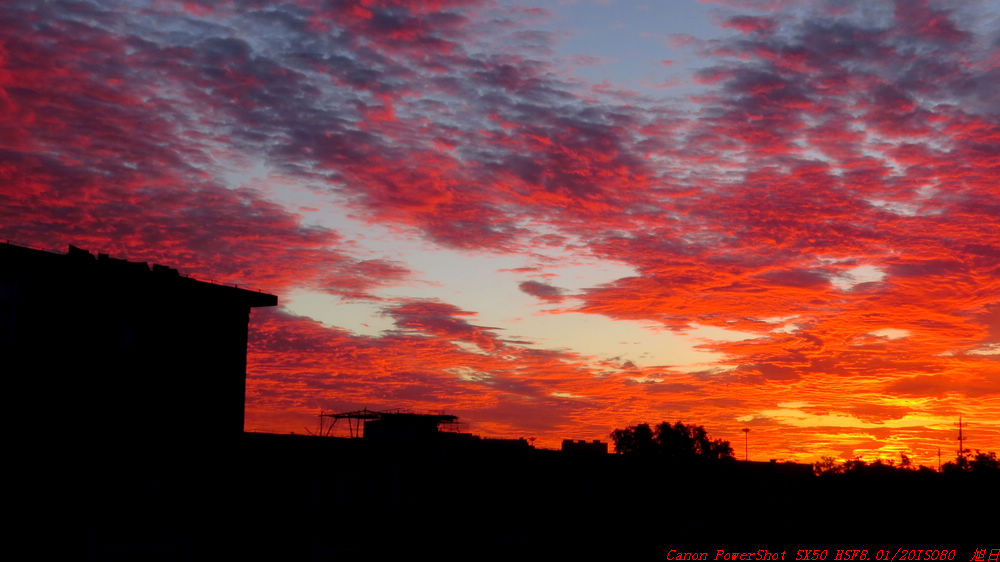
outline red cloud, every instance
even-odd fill
[[[746,34],[748,33],[767,34],[773,31],[778,25],[777,21],[771,18],[748,16],[735,16],[723,22],[722,26],[728,28],[736,29]]]
[[[734,15],[724,25],[744,32],[711,41],[674,37],[706,56],[696,111],[640,95],[625,101],[567,79],[551,59],[551,35],[522,27],[486,3],[340,3],[323,8],[277,3],[262,9],[165,3],[150,11],[14,2],[0,22],[0,104],[9,116],[0,125],[0,237],[56,249],[69,243],[126,258],[171,264],[201,278],[251,284],[277,293],[303,287],[353,298],[378,299],[377,288],[409,279],[408,266],[377,256],[357,257],[342,233],[308,224],[266,192],[239,188],[219,161],[261,162],[277,175],[333,195],[357,219],[417,232],[434,243],[468,251],[523,253],[561,248],[628,265],[636,275],[582,291],[577,311],[651,323],[682,332],[694,324],[746,332],[752,339],[700,343],[721,358],[694,375],[665,366],[623,370],[626,358],[605,361],[537,348],[472,321],[474,313],[439,301],[394,300],[385,308],[398,330],[370,339],[278,313],[254,316],[248,414],[261,428],[296,430],[322,407],[397,406],[458,411],[492,434],[531,432],[553,445],[567,432],[601,438],[614,427],[654,419],[666,410],[738,439],[741,417],[776,410],[776,401],[813,403],[823,424],[848,418],[852,407],[866,420],[953,416],[963,397],[992,395],[993,357],[968,352],[997,342],[1000,199],[996,192],[1000,132],[997,45],[961,12],[930,2],[898,2],[893,12],[865,19],[850,6],[798,10],[770,17]],[[843,451],[873,441],[779,427],[803,422],[784,420],[764,429],[774,455],[810,456],[821,446]],[[927,428],[915,428],[904,442],[930,451],[943,438]],[[879,269],[883,280],[844,286],[859,264]],[[520,289],[550,301],[561,294],[553,286],[528,281]],[[996,417],[987,405],[965,404],[968,416]],[[888,327],[908,334],[895,339],[871,335]],[[983,429],[984,444],[1000,442],[1000,435]],[[919,407],[895,396],[932,398]]]

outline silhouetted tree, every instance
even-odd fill
[[[635,426],[630,426],[625,429],[616,429],[611,434],[611,438],[614,442],[616,454],[647,456],[655,455],[657,451],[657,447],[654,442],[652,430],[648,424],[643,423]]]
[[[911,459],[904,453],[901,452],[900,455],[901,459],[900,460],[900,468],[902,469],[909,470],[914,469]]]
[[[906,455],[901,453],[901,462],[897,465],[893,459],[877,459],[869,463],[858,457],[839,463],[831,456],[822,457],[820,462],[814,463],[814,472],[820,476],[824,476],[848,474],[857,475],[893,474],[902,471],[910,471],[914,470],[911,460]]]
[[[844,462],[842,473],[848,474],[849,473],[860,473],[864,472],[868,465],[861,457],[856,457],[853,459]]]
[[[955,461],[950,461],[942,467],[943,472],[951,473],[960,472],[989,473],[1000,472],[1000,461],[995,452],[983,452],[977,449],[975,456],[971,455],[966,451],[956,457]]]
[[[856,475],[864,475],[910,473],[929,474],[937,471],[922,465],[915,467],[910,458],[902,453],[900,463],[896,464],[893,460],[876,459],[869,464],[859,457],[839,463],[832,457],[824,457],[813,465],[815,473],[820,476],[843,475],[847,474]],[[978,473],[1000,473],[1000,460],[995,452],[982,452],[976,449],[976,455],[971,455],[967,451],[941,466],[941,471],[947,473],[973,472]]]
[[[815,474],[820,476],[838,474],[843,472],[844,468],[844,464],[838,464],[834,457],[824,456],[817,462],[813,466]]]
[[[982,452],[977,449],[976,454],[969,463],[971,471],[976,472],[1000,472],[1000,460],[995,452]]]
[[[714,461],[729,460],[733,458],[733,450],[728,442],[720,439],[712,440],[708,438],[706,430],[701,426],[694,425],[686,426],[679,421],[674,424],[663,422],[652,429],[647,423],[613,431],[610,436],[614,444],[616,453],[624,455],[643,456],[654,456],[678,463],[709,460]]]

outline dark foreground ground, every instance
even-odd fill
[[[819,478],[780,464],[673,467],[616,456],[591,456],[468,443],[376,444],[360,440],[246,434],[242,441],[212,446],[79,452],[78,462],[53,485],[60,514],[57,525],[74,560],[407,560],[415,558],[478,560],[664,560],[669,552],[705,552],[712,561],[718,550],[787,552],[785,560],[795,560],[799,550],[829,550],[820,560],[835,560],[836,549],[864,549],[873,561],[881,549],[900,560],[897,547],[956,550],[951,559],[969,561],[976,548],[1000,548],[998,479],[993,475],[917,473]]]

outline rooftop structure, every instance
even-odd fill
[[[363,437],[367,439],[384,440],[411,441],[432,438],[443,428],[454,432],[458,425],[457,416],[442,414],[422,414],[397,411],[380,411],[364,409],[350,412],[320,414],[320,435],[331,435],[338,420],[347,420],[350,437]],[[324,427],[324,417],[331,420],[329,426]]]

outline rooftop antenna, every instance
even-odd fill
[[[746,427],[741,430],[745,433],[745,462],[748,462],[748,436],[750,431],[750,427]]]

